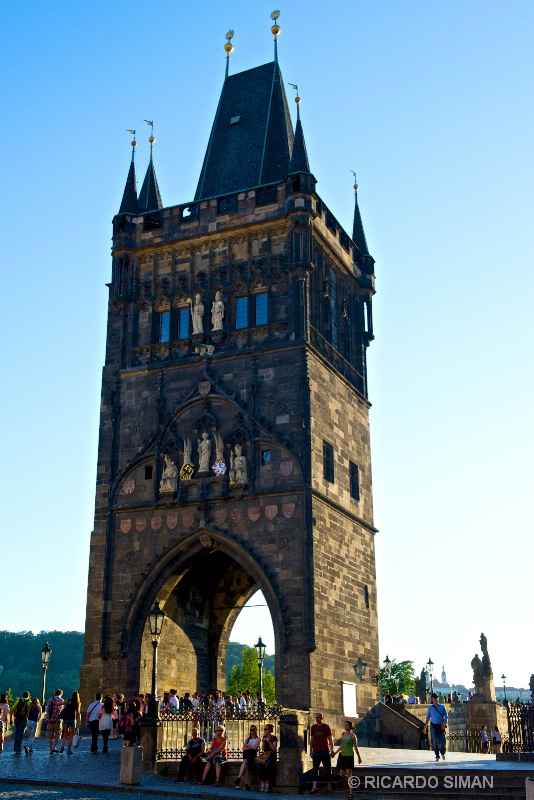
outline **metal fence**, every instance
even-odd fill
[[[225,709],[212,709],[197,711],[163,712],[160,716],[162,728],[162,745],[156,756],[157,760],[180,760],[185,753],[185,747],[192,735],[193,728],[197,728],[201,737],[205,740],[207,750],[214,735],[215,728],[222,724],[225,728],[225,734],[228,740],[226,757],[230,760],[241,760],[244,741],[249,736],[250,726],[255,724],[261,739],[264,724],[269,723],[274,725],[273,734],[279,739],[279,722],[282,711],[282,706],[276,705],[262,710],[255,709],[244,713],[240,712],[228,714]]]
[[[526,704],[515,704],[509,703],[507,707],[508,729],[510,745],[510,751],[520,753],[530,753],[534,752],[534,707],[532,703]]]
[[[482,738],[480,730],[466,730],[462,732],[447,732],[446,741],[447,739],[447,750],[450,752],[457,752],[479,754],[485,753],[493,754],[498,751],[493,744],[492,739],[492,732],[488,730],[488,739],[489,747],[485,752],[482,746]],[[509,747],[508,740],[508,735],[505,733],[501,733],[502,741],[501,752],[507,752]]]

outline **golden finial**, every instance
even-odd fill
[[[227,41],[224,46],[224,49],[226,53],[226,72],[225,74],[228,78],[229,68],[229,62],[230,56],[233,51],[234,47],[231,43],[231,39],[233,38],[234,34],[234,30],[229,30],[225,37]]]
[[[273,20],[273,24],[271,28],[271,31],[275,37],[275,41],[281,30],[281,29],[277,22],[281,12],[278,10],[274,10],[269,17]]]
[[[137,144],[135,137],[136,131],[131,129],[124,129],[129,133],[134,137],[131,143],[132,147],[136,148],[135,147]]]
[[[356,172],[352,170],[350,170],[354,177],[354,185],[353,187],[356,192],[358,188],[358,185],[356,181]]]
[[[301,99],[298,93],[298,86],[289,82],[288,82],[296,92],[295,103],[298,105],[301,101]]]

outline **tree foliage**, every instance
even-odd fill
[[[392,694],[408,694],[415,689],[416,678],[414,668],[414,662],[410,661],[405,661],[397,662],[394,658],[391,662],[391,674],[390,676],[384,667],[380,671],[380,681],[381,693],[383,696],[387,690]]]
[[[227,690],[231,696],[235,696],[238,690],[243,692],[249,691],[253,697],[259,692],[259,672],[256,652],[254,648],[245,645],[242,649],[241,664],[234,664],[227,682]],[[266,671],[264,666],[262,670],[263,693],[268,705],[274,704],[275,700],[275,678],[271,671]]]

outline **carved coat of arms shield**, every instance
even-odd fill
[[[295,512],[295,507],[296,509],[295,503],[287,503],[282,505],[282,509],[284,517],[288,519],[292,518]]]
[[[248,515],[250,520],[252,521],[256,521],[260,518],[261,509],[259,505],[255,505],[257,506],[252,506],[248,508]]]
[[[135,523],[136,529],[138,532],[142,532],[146,529],[147,525],[147,521],[146,518],[138,518]]]
[[[280,461],[280,471],[283,476],[287,477],[293,473],[294,467],[294,462],[291,460]]]
[[[121,532],[125,533],[125,534],[130,532],[132,526],[132,522],[131,519],[121,519],[120,524],[120,528]]]
[[[278,506],[276,505],[267,505],[265,508],[265,515],[269,520],[273,520],[277,516],[278,512]]]
[[[158,515],[156,515],[151,518],[151,526],[152,530],[157,531],[162,527],[163,521],[162,517]]]
[[[235,508],[237,509],[232,509],[231,513],[231,517],[232,521],[236,524],[240,523],[243,519],[243,510],[240,508]]]
[[[227,509],[216,509],[214,513],[214,520],[217,525],[222,525],[226,523],[227,519]]]
[[[182,523],[185,528],[189,528],[193,525],[194,519],[194,514],[189,512],[183,514],[182,519]]]
[[[172,530],[177,526],[178,522],[178,516],[177,514],[173,514],[171,515],[167,515],[167,527],[171,530]]]
[[[130,495],[134,492],[136,483],[135,478],[129,478],[123,482],[122,487],[122,493],[126,495]]]

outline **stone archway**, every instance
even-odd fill
[[[271,614],[275,638],[276,661],[284,645],[284,632],[278,600],[267,578],[254,558],[240,546],[214,531],[201,528],[167,553],[150,571],[132,602],[126,623],[124,648],[127,660],[127,693],[150,690],[152,659],[152,647],[148,628],[147,615],[157,596],[167,615],[158,651],[158,693],[173,687],[180,691],[211,690],[225,687],[226,678],[226,654],[229,637],[236,618],[249,597],[258,589],[262,590]]]

